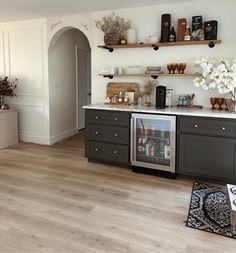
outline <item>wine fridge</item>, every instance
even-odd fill
[[[148,114],[143,114],[133,113],[131,120],[131,165],[136,166],[143,167],[175,173],[175,157],[176,135],[176,117],[172,116]]]

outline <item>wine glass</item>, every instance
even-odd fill
[[[182,71],[182,74],[184,74],[184,70],[186,69],[186,63],[180,63],[180,67]]]
[[[222,105],[224,104],[225,100],[224,98],[217,98],[217,101],[216,99],[218,106],[219,104],[219,110],[223,110]]]
[[[167,68],[169,72],[169,74],[171,74],[172,64],[167,64]]]
[[[172,74],[175,74],[175,72],[177,65],[176,63],[172,63],[171,66]]]
[[[180,74],[181,70],[181,65],[182,64],[178,63],[177,62],[176,67],[178,71],[178,74]]]
[[[216,107],[215,106],[217,102],[217,98],[210,97],[212,98],[210,98],[210,102],[212,106],[212,108],[210,109],[215,110],[216,110]]]

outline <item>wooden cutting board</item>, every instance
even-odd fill
[[[128,82],[109,82],[107,85],[106,96],[111,97],[116,94],[117,94],[118,96],[120,91],[125,92],[134,92],[135,98],[139,98],[137,97],[142,96],[142,94],[139,89],[139,85],[138,83]]]

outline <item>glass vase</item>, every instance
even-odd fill
[[[236,113],[236,89],[235,87],[232,93],[227,95],[225,98],[225,103],[227,108],[229,112],[233,112]]]
[[[0,95],[0,109],[1,109],[5,102],[4,95]]]

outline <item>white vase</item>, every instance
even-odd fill
[[[127,42],[128,44],[137,43],[137,34],[136,29],[132,28],[131,28],[127,30]]]
[[[228,94],[225,98],[225,103],[229,112],[233,112],[236,113],[236,88],[234,88],[234,91],[230,94]]]

